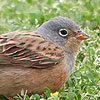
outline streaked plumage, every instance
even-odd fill
[[[54,65],[58,63],[62,60],[64,55],[62,50],[52,43],[43,38],[41,35],[35,32],[30,31],[24,32],[25,31],[21,32],[14,32],[8,33],[1,35],[0,40],[0,53],[3,57],[4,58],[2,62],[2,57],[0,60],[0,64],[10,64],[19,65],[25,67],[32,67],[43,68],[48,67],[52,65]],[[9,61],[7,62],[5,59],[7,59],[7,57],[9,57]]]

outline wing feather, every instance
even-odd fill
[[[3,60],[3,64],[8,64],[8,61],[7,61],[3,58],[8,57],[8,59],[11,59],[9,63],[12,64],[18,64],[25,67],[27,66],[28,67],[33,67],[35,66],[37,68],[45,68],[49,66],[52,66],[58,63],[64,58],[64,54],[62,50],[58,47],[52,43],[44,39],[41,35],[34,32],[28,32],[30,31],[25,32],[14,32],[3,34],[0,36],[0,56],[5,56],[1,58],[0,59],[5,60],[4,62]],[[0,63],[1,64],[2,64],[1,60]]]

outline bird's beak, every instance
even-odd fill
[[[76,39],[81,40],[85,40],[89,38],[89,36],[85,33],[81,31],[78,31],[78,32],[75,36]]]

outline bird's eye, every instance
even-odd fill
[[[64,37],[68,35],[68,31],[65,29],[60,29],[59,32],[60,35]]]

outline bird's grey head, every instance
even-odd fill
[[[54,18],[53,18],[46,22],[41,25],[41,26],[35,31],[39,33],[45,38],[59,46],[63,46],[64,45],[68,42],[69,38],[76,36],[76,34],[80,32],[81,34],[81,31],[78,25],[72,20],[66,17],[59,16]],[[80,37],[79,39],[81,40]]]

